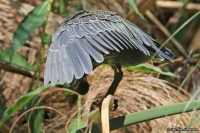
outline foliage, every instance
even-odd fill
[[[80,129],[86,126],[86,125],[84,121],[85,120],[79,119],[77,119],[73,121],[69,128],[69,131],[67,132],[72,133],[76,133],[78,129]]]
[[[150,66],[145,64],[139,64],[141,65],[133,66],[123,67],[124,69],[129,70],[138,71],[152,73],[156,73],[168,76],[175,76],[173,73],[169,72],[165,72],[163,71],[159,68],[154,66]]]
[[[44,23],[46,13],[49,5],[49,1],[45,1],[39,5],[27,15],[19,25],[17,29],[14,34],[13,41],[13,42],[10,49],[13,53],[20,48],[24,44],[28,37],[33,31]]]
[[[10,51],[4,50],[0,50],[0,63],[1,63],[7,66],[12,68],[13,67],[18,68],[23,70],[34,71],[33,65],[32,67],[29,63],[28,63],[26,59],[25,59],[21,56],[20,55],[15,53],[11,53]]]
[[[26,121],[28,121],[29,127],[32,133],[42,133],[43,128],[41,123],[43,122],[44,114],[44,109],[38,109],[27,113],[26,116]],[[35,99],[31,99],[25,106],[25,108],[24,106],[25,110],[31,109],[32,108],[36,106],[42,106],[44,105],[43,101],[40,100],[40,97],[36,97]]]
[[[194,111],[194,107],[197,111],[198,110],[200,109],[200,101],[196,100],[192,100],[194,101],[184,102],[179,103],[163,106],[158,107],[145,110],[139,111],[141,112],[136,112],[122,116],[115,118],[111,119],[110,122],[110,129],[111,131],[114,130],[131,125],[131,124],[135,124],[137,123],[146,121],[159,118],[162,117],[164,117],[180,113],[186,113],[184,112]],[[101,130],[97,124],[94,124],[92,128],[92,132],[99,133],[101,133]],[[86,130],[86,128],[83,128],[78,131],[77,132],[77,133],[81,133],[81,132]]]
[[[33,91],[21,96],[18,100],[17,102],[7,109],[5,111],[3,115],[1,120],[0,121],[0,125],[1,127],[3,123],[12,115],[21,108],[29,102],[36,96],[42,92],[44,90],[50,87],[50,85],[46,85],[48,86],[42,86],[38,88],[34,91]]]

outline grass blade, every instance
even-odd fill
[[[28,125],[31,131],[31,133],[42,133],[43,129],[42,131],[43,127],[41,123],[43,122],[44,114],[44,109],[36,109],[32,111],[27,113],[26,116],[26,120],[28,123]],[[42,106],[44,105],[43,101],[41,101],[40,97],[35,97],[37,98],[32,99],[26,104],[24,108],[26,109],[24,110],[28,110],[37,106]]]
[[[134,9],[135,13],[136,13],[143,19],[144,19],[143,15],[140,13],[134,1],[135,0],[128,0],[129,3],[132,8]]]
[[[5,111],[3,115],[1,120],[0,121],[0,128],[8,118],[18,110],[24,106],[26,104],[37,95],[43,91],[51,86],[50,84],[45,86],[40,87],[35,90],[31,92],[21,96],[18,100],[18,101]]]
[[[122,116],[115,118],[111,119],[110,122],[110,129],[111,131],[134,124],[150,120],[159,118],[176,114],[179,114],[183,112],[184,111],[186,112],[193,111],[194,108],[198,110],[200,109],[200,101],[196,100],[194,100],[189,103],[190,102],[185,102],[177,103],[169,105],[162,106],[150,109],[144,110],[137,112],[136,112]],[[101,130],[97,124],[93,124],[91,132],[100,133],[101,133]],[[81,133],[86,130],[86,127],[77,131],[76,133]]]

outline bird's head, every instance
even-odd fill
[[[82,95],[86,94],[88,92],[89,88],[89,84],[86,77],[85,76],[80,79],[78,79],[74,78],[72,82],[71,84],[70,82],[70,89],[71,89],[81,94]]]

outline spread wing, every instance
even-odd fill
[[[54,34],[52,40],[52,44],[51,44],[47,58],[44,77],[44,84],[46,85],[50,81],[53,86],[58,80],[62,84],[66,83],[71,83],[75,75],[75,79],[79,79],[85,74],[83,73],[89,74],[93,69],[91,58],[92,57],[96,62],[100,63],[104,61],[103,55],[108,54],[113,50],[120,52],[122,50],[131,48],[135,48],[141,51],[146,55],[150,55],[150,49],[155,51],[162,57],[168,60],[172,60],[169,54],[162,52],[162,50],[159,50],[159,44],[133,24],[128,21],[123,19],[114,13],[109,11],[83,11],[78,13],[73,16],[70,16]]]

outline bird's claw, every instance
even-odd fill
[[[118,100],[116,99],[114,99],[113,104],[111,111],[115,111],[117,109],[118,105]],[[102,100],[99,104],[100,111],[101,111],[102,103],[103,102]]]
[[[114,99],[113,105],[113,109],[112,107],[111,111],[115,111],[117,109],[118,105],[118,100],[116,99]]]

